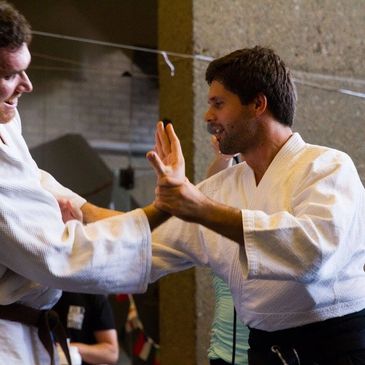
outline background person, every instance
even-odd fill
[[[114,364],[118,361],[119,349],[118,339],[112,309],[107,297],[103,295],[63,292],[61,297],[53,309],[57,312],[70,340],[70,346],[75,346],[78,350],[81,356],[83,365],[96,364]]]
[[[234,350],[234,364],[241,365],[248,364],[247,354],[248,346],[248,328],[239,321],[234,319],[234,306],[230,290],[226,283],[212,272],[212,281],[215,297],[215,303],[213,319],[211,328],[210,345],[208,351],[208,356],[211,365],[226,365],[232,364],[232,353]],[[215,136],[211,136],[211,142],[215,157],[207,169],[207,178],[229,167],[234,165],[234,159],[232,155],[225,155],[220,152],[218,143]],[[243,156],[235,156],[238,162],[243,160]]]

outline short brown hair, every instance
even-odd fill
[[[22,14],[14,7],[6,1],[0,1],[0,48],[7,48],[16,49],[20,47],[23,43],[29,44],[31,41],[31,28],[28,22]]]
[[[292,79],[290,71],[276,53],[272,49],[258,46],[254,47],[237,50],[227,55],[213,61],[209,65],[206,72],[206,80],[209,85],[215,80],[221,82],[225,88],[239,96],[242,104],[249,104],[260,93],[264,94],[268,101],[268,108],[276,120],[285,125],[291,126],[294,120],[297,98],[296,89]]]

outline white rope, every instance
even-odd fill
[[[274,345],[271,347],[271,351],[277,354],[277,355],[281,361],[283,365],[288,365],[288,364],[280,352],[278,346]]]
[[[169,66],[172,78],[175,74],[175,68],[174,66],[168,57],[167,53],[164,51],[162,51],[162,55],[167,65]]]
[[[171,71],[171,76],[174,76],[175,72],[175,68],[168,56],[173,56],[183,58],[200,60],[201,61],[211,62],[214,58],[210,56],[199,54],[194,55],[149,48],[144,47],[140,47],[117,43],[101,41],[79,37],[71,36],[34,30],[33,29],[32,34],[42,36],[68,40],[97,45],[107,46],[116,48],[132,50],[150,53],[161,54]],[[311,78],[345,82],[360,85],[365,85],[365,80],[331,75],[325,75],[317,73],[313,73],[293,70],[293,73],[298,76],[302,76]],[[296,78],[294,81],[299,84],[329,91],[337,92],[343,94],[361,98],[365,98],[365,93],[351,90],[344,88],[335,88],[323,85],[319,85],[314,83],[302,80]]]
[[[328,91],[341,93],[344,94],[361,98],[365,98],[365,93],[361,92],[358,92],[346,89],[340,88],[335,88],[323,85],[321,85],[311,82],[297,79],[293,79],[295,83],[311,87]]]

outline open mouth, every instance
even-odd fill
[[[4,103],[8,106],[12,108],[15,108],[17,105],[17,100],[18,100],[17,98],[13,98],[13,99],[6,100]]]
[[[208,132],[211,134],[216,136],[222,133],[223,132],[223,128],[220,127],[216,125],[208,124],[207,127]]]

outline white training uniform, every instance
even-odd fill
[[[16,302],[36,308],[48,309],[56,303],[61,293],[59,289],[89,293],[127,292],[145,292],[150,274],[151,254],[151,243],[149,223],[143,211],[139,209],[126,214],[102,220],[85,226],[74,219],[64,224],[56,198],[69,198],[74,205],[80,207],[86,201],[59,184],[48,174],[39,170],[31,157],[21,133],[20,117],[17,115],[10,123],[0,125],[0,133],[6,144],[0,143],[0,304],[4,305]],[[23,365],[49,364],[49,357],[38,337],[36,328],[26,326],[16,322],[0,320],[0,364]]]
[[[153,250],[152,281],[171,272],[183,270],[194,265],[209,265],[216,274],[225,280],[230,287],[239,318],[245,324],[257,329],[272,331],[299,326],[358,311],[365,308],[365,196],[364,189],[352,160],[345,153],[329,148],[306,144],[296,132],[280,150],[257,187],[253,171],[245,162],[222,171],[199,184],[201,191],[214,200],[241,209],[243,227],[244,247],[204,227],[172,218],[153,233]]]

